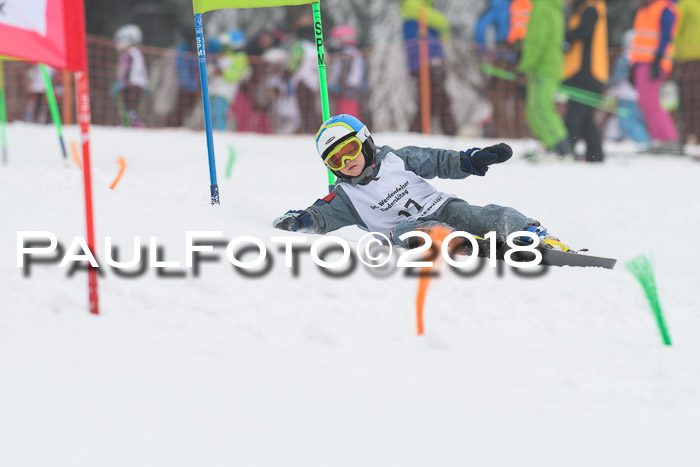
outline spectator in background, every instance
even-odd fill
[[[295,23],[295,28],[297,40],[292,50],[290,67],[293,73],[292,82],[296,89],[299,109],[301,113],[301,120],[300,133],[315,133],[321,119],[320,106],[316,104],[319,91],[318,60],[315,42],[314,21],[312,16],[300,16]]]
[[[678,62],[678,78],[680,86],[681,108],[683,119],[683,133],[682,142],[689,144],[697,144],[700,140],[700,0],[680,0],[678,7],[680,14],[680,22],[676,44],[676,58]]]
[[[285,36],[283,32],[277,29],[266,27],[259,31],[248,44],[246,48],[246,53],[250,56],[261,56],[269,49],[278,47]]]
[[[296,95],[291,80],[291,73],[289,69],[289,54],[281,48],[270,48],[262,55],[265,66],[264,85],[258,88],[262,96],[256,96],[256,101],[261,102],[263,108],[269,114],[274,132],[281,134],[292,134],[298,131],[301,118]]]
[[[568,22],[565,38],[568,48],[564,64],[564,76],[565,84],[574,87],[599,94],[603,92],[604,85],[609,78],[607,7],[605,0],[575,0],[574,5],[575,10]],[[565,119],[571,146],[574,147],[577,140],[583,138],[586,144],[585,160],[589,162],[603,162],[604,156],[600,132],[595,120],[594,108],[569,99]]]
[[[488,9],[480,16],[475,29],[475,39],[482,64],[492,64],[499,67],[507,66],[510,61],[510,54],[506,48],[499,48],[499,45],[505,44],[510,29],[509,10],[510,0],[491,0]],[[494,137],[498,136],[515,137],[516,113],[509,109],[510,94],[514,95],[515,87],[510,82],[491,76],[486,79],[486,91],[491,107],[491,124],[483,134],[487,137]],[[487,37],[487,33],[492,28],[494,32],[492,40]]]
[[[526,35],[532,10],[532,0],[512,0],[509,10],[509,14],[510,26],[506,42],[514,48],[518,55],[520,52],[521,44]]]
[[[415,81],[418,94],[416,102],[420,102],[420,88],[419,77],[421,64],[419,54],[419,42],[420,38],[419,21],[422,9],[426,11],[427,25],[428,56],[430,73],[431,116],[439,116],[443,133],[449,135],[456,135],[457,129],[451,109],[451,103],[445,88],[446,71],[443,44],[449,37],[449,24],[444,15],[434,8],[432,0],[404,0],[401,6],[403,25],[403,36],[406,43],[408,58],[409,70]],[[414,118],[410,130],[414,132],[421,132],[421,113],[419,108]]]
[[[142,40],[142,31],[137,25],[127,24],[119,28],[116,32],[114,38],[116,48],[119,54],[119,60],[117,70],[117,79],[113,87],[113,92],[118,100],[118,104],[121,108],[120,100],[122,101],[125,113],[122,117],[131,127],[145,127],[138,113],[140,100],[148,87],[149,83],[146,61],[138,46]]]
[[[630,71],[629,50],[634,34],[634,30],[628,30],[624,36],[624,42],[625,50],[618,58],[615,63],[611,76],[608,83],[608,95],[617,98],[617,108],[623,111],[624,115],[617,115],[618,122],[624,136],[636,142],[646,149],[650,144],[650,139],[645,124],[644,119],[637,104],[638,98],[637,91],[629,82],[628,78]]]
[[[356,30],[350,25],[341,25],[333,28],[330,33],[329,50],[332,54],[328,67],[329,71],[329,91],[334,107],[333,114],[349,114],[358,118],[362,118],[360,106],[361,94],[366,87],[366,64],[363,56],[357,47]]]
[[[635,35],[631,43],[630,58],[633,67],[631,75],[639,96],[639,106],[644,116],[652,141],[651,151],[672,152],[680,151],[678,133],[670,114],[662,108],[659,93],[664,80],[672,72],[672,58],[674,54],[674,41],[678,27],[678,10],[674,1],[668,0],[642,0],[634,22]]]
[[[509,11],[510,5],[510,0],[491,0],[487,9],[480,17],[477,22],[475,30],[475,40],[478,45],[487,45],[487,40],[486,36],[489,28],[493,27],[495,32],[494,43],[499,44],[505,43],[509,35],[510,25],[510,15]]]
[[[532,0],[512,0],[510,5],[509,12],[510,27],[506,41],[512,54],[512,59],[516,64],[520,61],[522,50],[522,42],[526,35],[532,9]],[[514,106],[515,132],[514,137],[523,138],[527,136],[527,130],[525,126],[526,118],[526,91],[525,87],[522,83],[516,82],[513,86],[512,94]]]
[[[27,71],[26,77],[27,83],[28,100],[25,109],[24,120],[28,122],[39,123],[45,124],[49,122],[49,113],[48,104],[46,96],[46,89],[43,75],[41,71],[40,65],[36,64],[31,66]],[[55,76],[55,69],[48,67],[47,68],[51,77]]]
[[[250,77],[241,84],[241,88],[233,106],[233,112],[236,118],[238,131],[251,131],[266,134],[271,133],[273,129],[265,107],[265,102],[260,100],[261,90],[265,77],[265,63],[262,57],[266,51],[278,46],[285,36],[283,32],[277,29],[265,28],[257,33],[249,42],[246,48],[250,67]]]
[[[236,98],[241,82],[247,78],[248,72],[248,58],[245,52],[245,36],[243,32],[237,29],[232,29],[221,34],[216,41],[210,40],[210,50],[220,49],[215,59],[211,61],[211,69],[208,73],[212,76],[209,80],[209,92],[211,101],[212,127],[217,130],[225,130],[229,128],[228,116],[231,112],[231,104]]]
[[[184,123],[201,94],[201,85],[199,75],[198,57],[195,48],[194,37],[191,33],[184,37],[190,38],[180,42],[177,47],[176,57],[175,61],[178,78],[178,91],[177,102],[169,119],[169,126],[182,127]]]
[[[527,74],[527,89],[526,104],[527,122],[534,136],[542,142],[548,152],[554,154],[559,158],[573,155],[566,127],[554,104],[554,97],[561,83],[563,60],[564,21],[562,0],[534,0],[527,33],[523,41],[522,56],[518,66],[518,72]]]

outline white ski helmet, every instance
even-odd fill
[[[142,32],[140,27],[134,24],[126,24],[117,29],[114,36],[114,40],[117,46],[124,46],[140,44],[142,40]]]

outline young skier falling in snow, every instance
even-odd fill
[[[490,231],[495,231],[498,243],[505,243],[509,234],[522,231],[532,232],[540,238],[540,247],[563,251],[572,251],[537,222],[512,208],[495,205],[474,206],[455,196],[441,192],[424,180],[436,177],[448,179],[463,179],[471,175],[484,176],[490,165],[507,161],[512,155],[512,149],[504,143],[480,149],[476,148],[461,152],[451,150],[408,147],[396,149],[386,146],[376,147],[368,129],[355,117],[348,115],[338,115],[325,122],[316,135],[316,147],[326,165],[339,178],[334,191],[303,211],[289,211],[274,221],[274,227],[284,230],[326,233],[350,225],[357,225],[361,229],[384,234],[397,246],[405,248],[417,248],[416,237],[400,240],[402,234],[416,230],[428,231],[438,225],[482,237]]]

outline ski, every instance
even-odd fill
[[[595,267],[607,269],[613,269],[618,259],[590,255],[583,252],[566,252],[547,248],[537,247],[537,250],[542,253],[542,260],[540,264],[550,266],[591,267]],[[480,239],[476,239],[479,248],[479,252],[478,256],[486,258],[490,256],[490,246],[488,241]],[[522,262],[532,261],[535,254],[527,252],[513,252],[510,257],[515,261]],[[472,251],[471,244],[467,242],[456,249],[455,253],[462,255],[471,255]],[[502,244],[498,250],[496,257],[499,260],[503,260],[507,251],[511,249],[507,244]],[[524,243],[516,242],[516,244],[524,246]]]
[[[590,255],[582,252],[564,251],[540,247],[536,249],[542,253],[542,259],[541,264],[551,266],[592,267],[596,267],[608,269],[613,269],[618,259]],[[530,261],[534,259],[534,254],[526,252],[513,252],[511,258],[515,261]],[[505,254],[511,248],[505,244],[499,250],[498,258],[503,258]]]
[[[682,146],[672,145],[674,146],[664,146],[654,147],[640,148],[636,153],[642,155],[667,156],[671,156],[682,157],[686,155]]]

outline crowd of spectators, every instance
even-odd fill
[[[608,39],[607,4],[606,0],[492,0],[477,24],[475,39],[483,53],[504,66],[516,63],[516,85],[525,87],[526,117],[530,133],[541,141],[547,153],[557,158],[580,158],[590,162],[601,162],[604,158],[601,129],[614,121],[620,128],[620,134],[634,140],[644,152],[681,153],[685,143],[697,144],[700,97],[697,81],[700,59],[700,0],[640,0],[632,29],[626,34],[625,51],[615,60],[611,77]],[[518,118],[517,112],[503,111],[509,107],[502,94],[489,93],[495,127],[508,127],[509,116]],[[564,117],[556,104],[560,93],[568,98]],[[674,83],[680,87],[680,99],[664,99],[663,95],[673,95]],[[683,131],[679,133],[672,112],[680,114]],[[490,43],[485,40],[485,31],[490,28],[496,32]],[[585,142],[585,153],[576,154],[576,143]],[[674,60],[679,66],[679,72],[673,73]]]
[[[623,52],[611,56],[608,41],[607,4],[606,0],[491,0],[476,23],[473,39],[476,61],[463,66],[479,66],[484,72],[482,90],[489,112],[481,122],[482,136],[519,138],[533,136],[541,141],[545,153],[560,158],[577,157],[593,163],[604,160],[603,135],[631,139],[646,151],[681,152],[684,144],[697,144],[700,136],[700,0],[640,0],[632,29],[626,33]],[[206,38],[206,44],[212,123],[214,130],[268,133],[313,133],[322,119],[313,17],[301,15],[288,28],[268,27],[248,37],[235,27]],[[402,38],[406,55],[407,75],[412,80],[417,111],[409,117],[409,131],[425,131],[425,116],[437,123],[429,130],[453,136],[461,132],[459,110],[455,107],[447,83],[451,71],[449,65],[450,20],[429,0],[405,0],[401,1]],[[328,83],[331,112],[352,114],[371,125],[372,117],[368,59],[371,50],[360,50],[357,30],[347,23],[331,27],[326,36]],[[113,37],[117,60],[111,94],[122,125],[144,127],[143,109],[152,91],[139,28],[131,24],[121,27]],[[198,60],[193,34],[185,34],[173,53],[177,87],[164,126],[202,126],[201,95]],[[38,67],[31,67],[27,73],[25,121],[48,122],[44,83]],[[51,71],[57,91],[60,95],[62,74]],[[678,99],[663,99],[677,91]],[[493,73],[494,68],[514,77]],[[576,151],[582,141],[586,149]],[[429,109],[420,109],[429,100]]]

